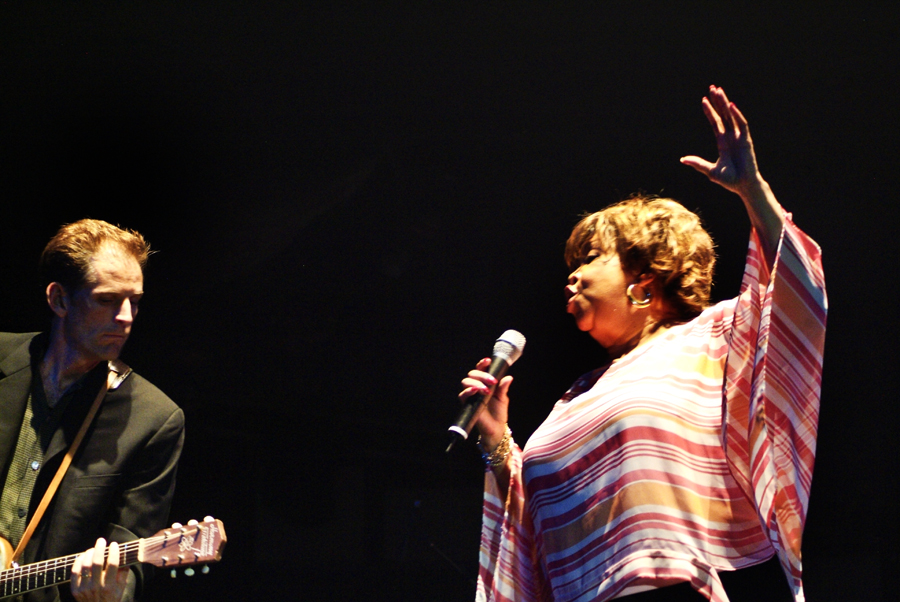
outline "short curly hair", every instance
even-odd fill
[[[57,281],[68,291],[77,292],[93,281],[95,275],[91,260],[96,253],[108,245],[112,245],[135,259],[143,270],[151,253],[150,247],[141,234],[133,230],[120,228],[102,220],[84,219],[63,226],[47,244],[40,258],[39,272],[44,285]]]
[[[696,316],[709,305],[715,257],[714,244],[698,216],[676,201],[649,195],[637,194],[625,200],[583,217],[573,230],[566,244],[565,260],[573,271],[593,248],[604,252],[616,252],[624,269],[635,274],[652,274],[657,291],[665,301],[671,315],[667,316],[668,321],[686,321]]]

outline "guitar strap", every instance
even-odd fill
[[[130,367],[118,360],[108,362],[109,372],[106,380],[102,385],[80,429],[63,459],[25,531],[11,559],[11,564],[14,565],[19,559],[54,495],[100,406],[107,392],[118,388],[131,372]]]

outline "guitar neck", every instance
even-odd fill
[[[185,526],[174,524],[171,529],[164,529],[150,537],[119,544],[119,566],[124,567],[139,563],[145,563],[160,567],[172,568],[185,567],[219,561],[227,539],[222,521],[207,516],[203,522],[191,521]],[[5,598],[65,583],[71,580],[71,569],[79,555],[75,554],[7,569],[0,571],[0,598]],[[0,541],[7,544],[1,548],[10,548],[7,542]]]
[[[18,595],[68,582],[71,578],[71,569],[79,555],[75,554],[68,556],[29,564],[0,571],[0,598]],[[141,540],[119,544],[119,566],[127,566],[138,563]]]

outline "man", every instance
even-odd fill
[[[132,600],[140,593],[144,577],[141,565],[118,568],[118,545],[109,543],[110,562],[104,563],[105,542],[121,542],[149,536],[166,526],[174,488],[176,468],[183,443],[184,416],[181,410],[161,391],[116,360],[130,334],[143,292],[143,271],[150,249],[140,234],[97,220],[82,220],[63,227],[45,247],[40,264],[52,317],[49,334],[0,334],[0,503],[0,533],[15,548],[111,369],[125,379],[108,391],[51,503],[25,549],[19,565],[83,552],[73,564],[71,586],[37,590],[25,595],[26,602],[76,599],[80,602]]]

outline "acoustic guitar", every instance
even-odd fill
[[[222,522],[208,516],[203,522],[192,521],[187,525],[162,530],[150,537],[119,544],[119,566],[128,566],[139,563],[147,563],[162,568],[174,569],[217,562],[221,559],[222,551],[227,540]],[[32,591],[65,583],[71,579],[71,568],[79,554],[67,556],[0,570],[0,599],[22,594]],[[8,567],[13,551],[9,543],[0,538],[0,561],[3,567]],[[193,575],[193,568],[188,568],[186,572]]]

